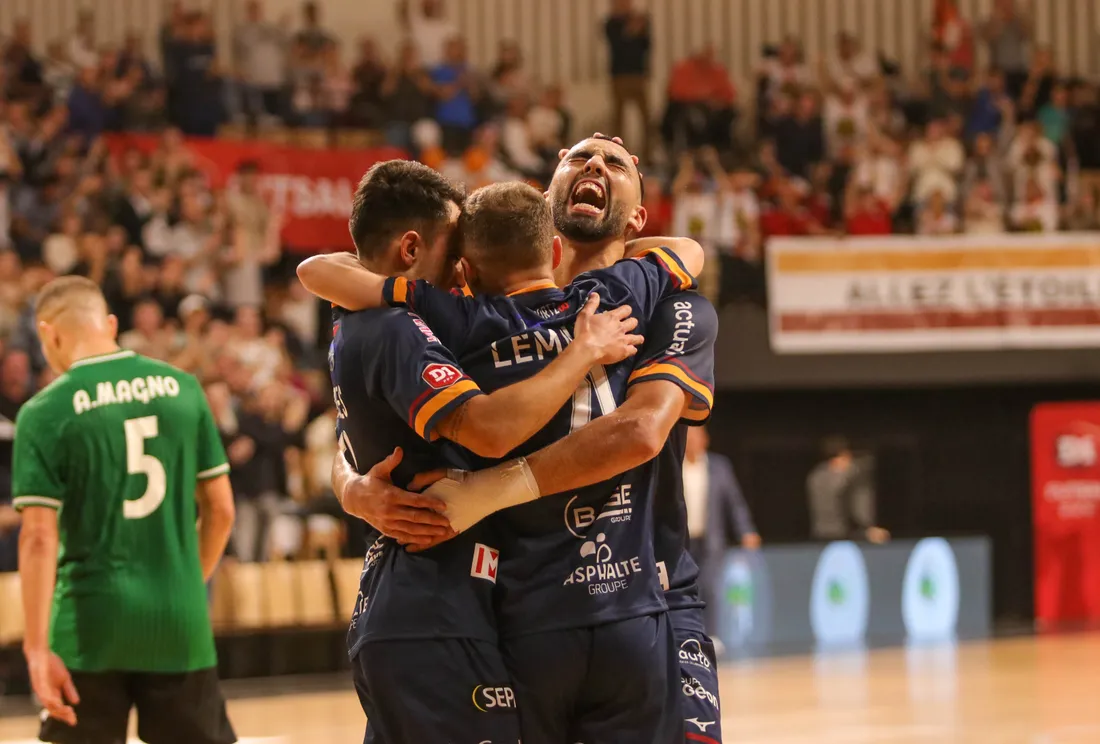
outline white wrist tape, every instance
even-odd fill
[[[425,495],[440,499],[447,504],[446,515],[454,531],[461,533],[489,515],[506,508],[535,500],[541,495],[531,470],[524,458],[518,458],[484,470],[473,472],[450,469],[446,477],[438,481],[425,491]]]

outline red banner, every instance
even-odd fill
[[[1036,619],[1043,627],[1064,623],[1100,623],[1100,402],[1040,404],[1031,411],[1031,430]]]
[[[352,195],[361,177],[371,165],[382,160],[408,158],[404,151],[394,148],[348,149],[310,149],[259,142],[190,139],[186,141],[194,166],[204,174],[215,189],[227,185],[241,163],[254,160],[259,166],[261,188],[273,210],[282,212],[285,220],[282,236],[286,248],[302,252],[312,252],[350,249],[352,245],[347,224],[350,213]],[[161,142],[156,136],[119,134],[108,137],[109,147],[116,156],[131,148],[152,154]]]

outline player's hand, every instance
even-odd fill
[[[26,654],[32,689],[49,716],[72,726],[76,726],[77,718],[73,705],[80,704],[79,696],[70,674],[62,660],[55,654],[47,650],[32,652]]]
[[[600,300],[599,296],[593,292],[588,298],[575,322],[575,343],[592,355],[595,363],[604,364],[614,364],[635,355],[638,347],[644,342],[644,337],[630,333],[637,327],[637,319],[631,316],[631,307],[622,306],[603,313],[597,313]]]
[[[383,534],[405,545],[423,545],[436,544],[455,536],[445,515],[446,504],[439,499],[400,489],[392,484],[391,473],[402,461],[403,451],[398,447],[391,455],[376,465],[365,475],[351,479],[345,487],[342,502],[345,511],[365,521]],[[444,476],[443,471],[418,475],[409,486],[413,488],[424,488]]]

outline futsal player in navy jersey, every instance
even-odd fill
[[[515,697],[497,645],[496,624],[492,606],[495,552],[491,526],[485,523],[422,555],[409,554],[389,538],[378,535],[367,553],[358,601],[348,637],[357,690],[369,719],[365,742],[478,741],[511,742],[519,739]],[[391,475],[407,488],[415,472],[466,463],[464,452],[487,455],[510,450],[540,428],[568,401],[593,364],[617,362],[631,355],[637,338],[627,309],[594,315],[596,300],[578,303],[573,324],[574,342],[532,378],[484,394],[422,320],[405,308],[335,314],[330,363],[344,462],[357,469],[399,448],[405,455]],[[355,195],[351,229],[362,262],[381,271],[449,283],[452,265],[448,250],[463,194],[435,172],[419,164],[395,161],[374,167],[363,180]],[[410,494],[405,509],[432,504],[430,500]],[[440,437],[461,444],[465,450],[443,450]]]
[[[520,703],[523,740],[531,742],[677,741],[682,723],[673,715],[678,674],[652,542],[650,467],[566,494],[524,504],[540,495],[521,460],[492,484],[492,505],[475,498],[455,505],[449,515],[455,528],[462,530],[489,512],[504,507],[495,535],[499,545],[500,632]],[[490,390],[528,376],[569,346],[573,313],[594,292],[612,305],[631,304],[640,318],[648,316],[660,300],[691,286],[691,276],[673,251],[658,246],[643,255],[582,276],[563,290],[554,286],[551,258],[557,247],[550,210],[541,194],[522,184],[498,184],[472,194],[460,221],[466,277],[479,296],[461,298],[422,282],[373,276],[360,280],[367,306],[385,301],[417,311],[483,389]],[[531,453],[582,426],[601,411],[612,411],[625,397],[633,364],[594,366],[588,382],[547,426],[518,450]],[[701,263],[697,243],[680,241],[691,246],[690,262]],[[547,667],[547,654],[557,663]]]
[[[686,519],[682,493],[683,433],[677,423],[698,424],[709,414],[713,387],[713,346],[717,330],[717,316],[709,301],[690,293],[664,300],[657,308],[635,375],[631,379],[625,404],[527,460],[546,480],[546,488],[570,489],[567,480],[553,485],[550,477],[576,477],[584,484],[657,457],[657,490],[667,498],[656,501],[654,549],[667,584],[666,597],[681,671],[675,686],[685,727],[682,736],[686,741],[721,742],[721,715],[713,646],[703,630],[702,607],[696,582],[698,571],[686,550]],[[625,256],[628,239],[645,223],[640,180],[634,159],[618,140],[596,135],[561,153],[561,162],[553,180],[549,195],[557,231],[563,239],[564,255],[556,273],[559,281],[570,279],[577,273],[609,264]],[[389,520],[395,511],[385,506],[405,495],[381,476],[354,477],[346,468],[337,470],[334,486],[377,506],[374,521]],[[606,198],[588,208],[577,203],[577,188],[584,178],[602,183]],[[427,543],[439,538],[410,535],[408,541]],[[430,521],[432,513],[421,512],[409,518]]]

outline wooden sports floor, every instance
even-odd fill
[[[1100,744],[1100,634],[1000,640],[943,647],[880,650],[861,653],[792,657],[725,664],[721,677],[725,742],[745,744]],[[353,691],[233,700],[229,710],[242,741],[294,744],[359,744],[364,722]],[[0,718],[0,744],[32,742],[37,723],[33,718]]]

